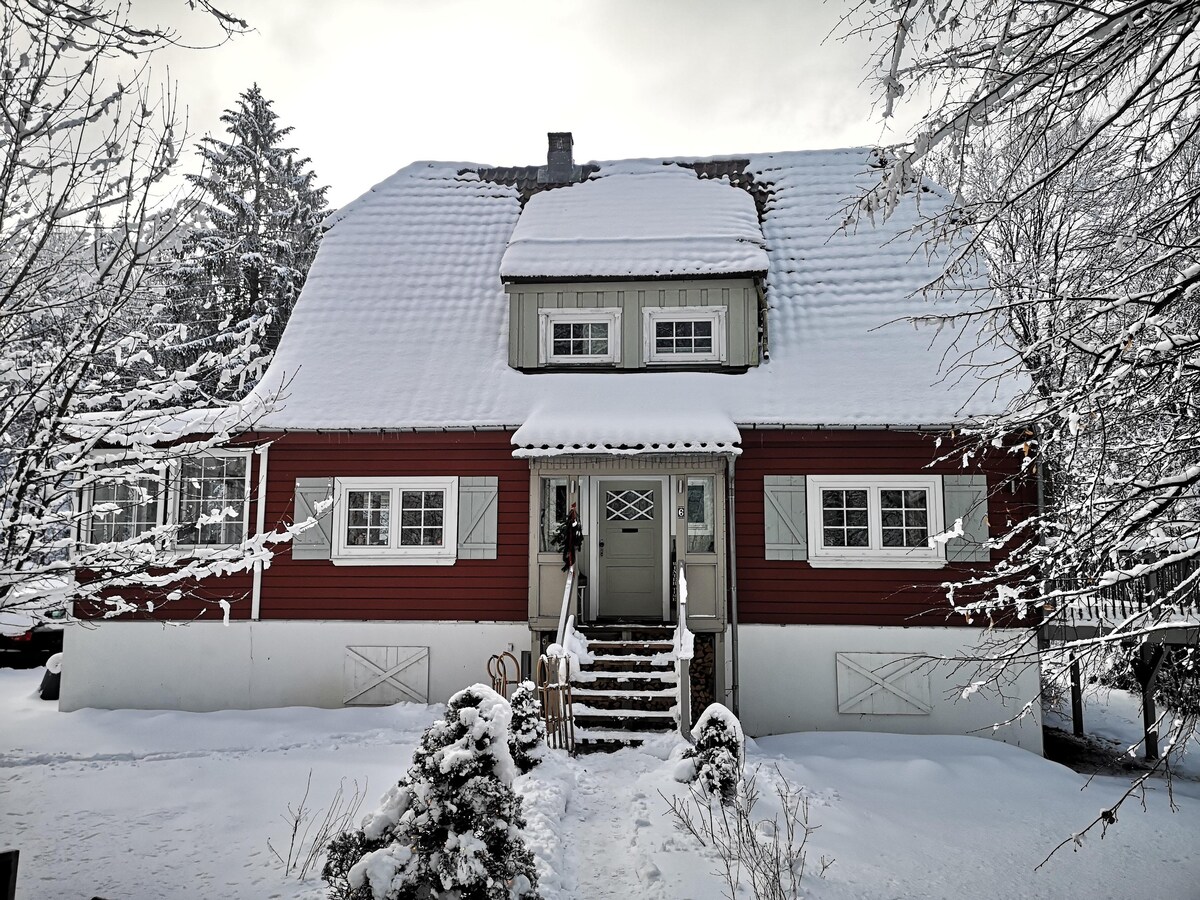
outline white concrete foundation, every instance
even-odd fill
[[[1021,719],[1001,725],[1020,713],[1024,703],[1037,697],[1040,678],[1035,659],[1015,664],[1007,671],[1000,692],[988,684],[964,697],[964,689],[981,678],[976,665],[940,662],[920,657],[971,657],[985,640],[991,649],[1004,634],[965,628],[743,625],[739,627],[740,713],[746,733],[757,736],[800,731],[870,731],[921,734],[970,734],[1002,740],[1040,754],[1042,750],[1041,717],[1038,703]],[[884,681],[894,680],[895,692],[872,681],[864,669]]]
[[[455,692],[475,682],[489,683],[485,665],[491,655],[507,650],[518,656],[529,644],[529,631],[525,622],[428,622],[244,621],[221,623],[166,624],[149,622],[107,622],[80,624],[65,629],[60,708],[63,712],[87,707],[189,710],[248,709],[293,706],[342,707],[345,692],[347,646],[399,647],[428,647],[428,702],[444,702]]]

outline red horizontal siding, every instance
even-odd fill
[[[266,523],[292,522],[295,479],[305,477],[497,476],[499,489],[497,558],[493,560],[459,560],[449,566],[336,566],[327,560],[292,560],[289,548],[278,554],[263,578],[261,608],[262,619],[382,619],[401,620],[446,619],[518,621],[527,618],[529,519],[529,464],[513,458],[510,432],[334,433],[290,433],[273,437],[269,455]]]
[[[893,431],[817,430],[809,431],[748,431],[743,434],[743,451],[736,468],[737,561],[739,620],[747,624],[966,625],[965,619],[950,607],[943,584],[963,577],[972,565],[954,564],[941,569],[859,569],[815,568],[801,561],[769,561],[765,559],[763,480],[765,475],[876,474],[882,475],[987,473],[990,489],[1004,482],[1009,486],[990,496],[988,513],[993,535],[1008,522],[1023,519],[1037,498],[1032,479],[1013,480],[1021,464],[1015,455],[998,451],[966,468],[953,440],[926,433]],[[949,453],[951,458],[933,463]]]

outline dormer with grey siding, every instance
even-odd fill
[[[511,283],[505,286],[510,300],[509,366],[526,371],[588,368],[593,370],[690,369],[741,371],[759,364],[765,309],[758,280],[751,277],[637,281]]]
[[[522,371],[587,369],[594,370],[683,369],[742,371],[761,362],[765,321],[762,281],[768,261],[755,199],[746,190],[682,166],[632,162],[600,178],[577,171],[581,179],[529,196],[510,238],[499,270],[509,298],[509,365]]]

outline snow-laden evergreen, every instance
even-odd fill
[[[320,243],[327,188],[318,185],[308,157],[285,143],[293,128],[281,126],[270,101],[255,83],[220,118],[226,127],[227,141],[211,135],[201,140],[202,174],[188,176],[202,198],[202,218],[189,236],[168,278],[174,322],[188,326],[193,353],[217,345],[229,323],[266,317],[260,343],[266,360],[272,354],[299,294]],[[213,385],[214,391],[222,396],[238,395],[249,384]]]
[[[449,701],[446,716],[426,729],[406,776],[383,797],[379,808],[364,819],[361,830],[341,835],[332,842],[323,876],[331,884],[331,896],[348,900],[414,900],[451,894],[459,900],[537,900],[537,877],[532,856],[519,834],[525,825],[520,800],[511,788],[517,770],[509,748],[510,704],[489,688],[478,684],[456,693]]]
[[[512,714],[511,719],[509,745],[514,762],[521,773],[527,773],[540,763],[546,746],[546,730],[536,686],[530,681],[522,681],[513,693],[510,702]]]
[[[744,767],[744,735],[739,720],[727,707],[713,702],[701,715],[692,731],[695,744],[684,752],[685,763],[677,773],[686,781],[698,780],[709,796],[718,797],[723,804],[732,803],[737,796]]]

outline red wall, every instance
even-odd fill
[[[348,433],[291,433],[276,437],[269,450],[267,528],[281,521],[292,521],[296,477],[376,476],[498,476],[498,543],[496,560],[458,560],[451,566],[336,566],[325,560],[292,560],[289,548],[279,553],[263,577],[261,608],[262,619],[382,619],[405,620],[444,619],[523,621],[528,617],[529,463],[512,457],[511,432]]]
[[[294,483],[298,477],[458,475],[498,477],[498,546],[495,560],[458,560],[451,566],[336,566],[326,560],[293,560],[286,544],[263,575],[261,607],[262,619],[335,619],[524,621],[527,616],[529,528],[529,469],[526,461],[512,458],[511,432],[457,432],[351,433],[347,432],[247,435],[238,443],[255,444],[269,439],[267,530],[293,519]],[[968,473],[986,471],[990,486],[1007,481],[1009,486],[989,499],[989,517],[993,531],[1024,516],[1037,501],[1033,478],[1013,479],[1021,463],[1019,454],[995,453],[979,468],[963,468],[960,455],[929,467],[931,459],[951,451],[949,440],[936,448],[933,435],[911,432],[835,430],[745,430],[736,470],[737,558],[741,623],[906,625],[967,624],[949,608],[942,583],[961,577],[976,564],[954,564],[941,569],[815,569],[805,562],[764,560],[763,475]],[[192,597],[170,604],[154,617],[218,619],[222,611],[212,603],[218,596],[232,600],[231,618],[250,617],[251,575],[242,574],[206,581]],[[257,516],[258,456],[252,474],[251,528]]]
[[[963,468],[961,455],[930,466],[932,460],[951,451],[952,443],[944,438],[941,447],[935,446],[936,436],[918,432],[835,430],[744,430],[743,451],[736,464],[737,560],[739,619],[742,623],[893,625],[967,624],[961,616],[953,613],[941,584],[959,578],[978,564],[952,564],[940,569],[855,569],[813,568],[806,562],[765,560],[763,477],[767,475],[860,474],[966,474],[986,472],[990,488],[1019,471],[1019,455],[995,453],[979,468]],[[1036,487],[1031,477],[990,497],[988,515],[993,535],[1007,522],[1023,517],[1036,501]]]

